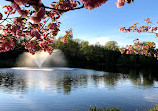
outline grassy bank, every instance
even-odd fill
[[[120,108],[116,107],[105,108],[107,107],[103,108],[99,108],[96,106],[90,106],[89,110],[87,111],[124,111]],[[144,110],[147,111],[158,111],[158,105],[156,104],[155,104],[153,109]],[[129,111],[131,111],[130,108]],[[134,110],[137,111],[139,110]]]

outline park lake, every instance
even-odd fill
[[[158,18],[157,16],[158,0],[0,0],[0,111],[158,111],[158,41]]]
[[[158,88],[158,78],[155,72],[148,70],[142,70],[128,69],[124,68],[119,70],[124,73],[114,72],[98,71],[87,69],[76,68],[58,67],[46,68],[24,67],[16,67],[14,68],[4,68],[0,69],[0,111],[75,111],[73,110],[82,111],[88,111],[90,106],[96,106],[101,108],[108,107],[114,107],[116,106],[120,108],[124,111],[146,110],[152,108],[155,103],[158,103],[158,94],[157,96]]]

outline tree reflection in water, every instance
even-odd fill
[[[13,73],[0,73],[0,91],[11,92],[9,93],[14,92],[26,92],[27,87],[26,86],[26,82],[25,78],[22,77],[22,75],[17,75]]]
[[[86,72],[84,70],[82,71],[51,71],[53,72],[47,71],[30,71],[14,72],[10,71],[6,72],[1,72],[0,75],[0,91],[3,91],[11,93],[12,92],[18,92],[20,93],[25,92],[30,88],[41,88],[45,90],[49,87],[49,90],[55,90],[59,93],[70,94],[71,91],[80,88],[86,88],[89,83],[91,83],[98,87],[99,83],[104,83],[104,85],[111,87],[116,87],[118,82],[124,80],[128,80],[134,85],[144,87],[151,87],[155,84],[153,83],[158,80],[157,73],[153,73],[149,71],[147,71],[129,70],[129,73],[126,74],[120,73],[103,72],[101,73],[96,71],[92,71],[90,74]]]
[[[83,86],[84,87],[86,87],[88,79],[88,76],[85,74],[80,74],[82,75],[77,74],[73,74],[69,72],[64,72],[63,76],[59,76],[58,80],[57,78],[56,81],[56,85],[59,91],[60,90],[64,90],[65,95],[66,94],[69,94],[71,92],[72,88],[73,90],[79,88]],[[58,74],[56,75],[60,75],[62,74]]]

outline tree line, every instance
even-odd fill
[[[99,44],[100,43],[93,44],[89,44],[89,42],[88,41],[84,41],[77,39],[69,39],[67,43],[64,43],[60,41],[60,39],[54,41],[54,47],[63,51],[65,55],[68,60],[69,64],[69,66],[74,67],[83,67],[96,68],[100,68],[102,69],[107,68],[111,68],[117,66],[127,66],[131,67],[144,66],[158,66],[158,62],[157,62],[156,58],[152,57],[153,56],[149,57],[143,55],[133,54],[122,54],[120,53],[118,45],[116,41],[108,41],[104,46]]]
[[[122,54],[120,53],[118,45],[116,41],[111,41],[107,42],[104,46],[99,44],[100,43],[93,44],[89,44],[89,42],[87,41],[82,41],[84,40],[70,38],[66,43],[61,42],[60,38],[55,40],[53,45],[54,49],[60,49],[64,54],[68,62],[68,66],[71,67],[93,68],[98,68],[103,70],[106,68],[111,68],[117,66],[127,66],[132,67],[143,66],[148,66],[152,67],[154,66],[158,66],[158,61],[153,57],[148,57],[143,55],[131,54]],[[25,48],[22,46],[23,47],[18,46],[18,47],[11,51],[0,53],[0,67],[11,67],[16,66],[16,60],[21,53],[28,51],[23,49]]]

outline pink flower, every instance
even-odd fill
[[[7,5],[3,7],[6,7],[7,10],[3,12],[6,14],[8,14],[9,13],[11,14],[10,15],[15,13],[15,9],[13,12],[13,7],[10,5]],[[11,12],[12,13],[10,13],[10,12]]]
[[[154,54],[155,59],[157,56],[157,54]]]
[[[33,22],[38,24],[41,20],[42,18],[43,20],[44,16],[46,13],[45,9],[41,7],[38,12],[35,13],[33,17],[32,15],[30,18]]]
[[[126,54],[130,54],[130,52],[128,51],[126,51]]]
[[[21,18],[19,17],[17,17],[13,19],[14,24],[21,26],[23,25],[23,22]]]
[[[29,12],[25,10],[19,10],[18,12],[22,17],[26,17],[27,16]]]
[[[46,23],[48,21],[44,20],[43,23]]]
[[[29,0],[14,0],[15,3],[19,5],[26,5],[28,1]]]
[[[48,38],[46,38],[46,42],[49,42],[47,43],[51,44],[55,41]]]
[[[31,31],[27,31],[24,33],[28,36],[31,36]]]
[[[25,45],[25,49],[28,49],[31,54],[34,55],[35,53],[39,48],[39,43],[31,41],[27,42]]]
[[[8,51],[13,48],[14,48],[15,44],[12,38],[10,37],[5,38],[7,37],[3,38],[5,37],[0,37],[0,52],[4,52]]]
[[[125,5],[125,0],[119,0],[114,4],[116,4],[118,8],[120,8]]]
[[[44,50],[44,53],[46,51],[51,55],[53,49],[50,45],[49,47],[46,41],[45,41],[40,43],[40,47]]]
[[[43,19],[45,14],[46,14],[46,13],[45,9],[41,7],[37,13],[36,12],[35,16],[41,18],[39,19]]]
[[[31,4],[37,4],[35,5],[40,6],[42,4],[41,0],[28,0],[28,3]]]
[[[155,33],[155,37],[157,38],[158,37],[158,33]]]
[[[27,16],[29,12],[25,10],[22,10],[19,5],[15,2],[13,2],[11,3],[13,8],[15,8],[15,10],[17,10],[20,15],[24,17],[26,17]]]
[[[64,43],[68,42],[66,41],[68,40],[64,37],[60,39],[62,40],[61,41]]]
[[[90,9],[91,10],[98,7],[107,2],[107,0],[81,0],[82,4],[83,2],[84,4],[86,8],[86,9]]]
[[[36,37],[36,40],[42,41],[41,36],[38,31],[37,32],[36,30],[32,32],[31,35],[32,37]]]
[[[18,27],[15,25],[14,24],[11,28],[11,34],[12,32],[13,36],[16,36],[16,32],[21,29],[18,28],[20,27]]]
[[[38,24],[41,20],[41,19],[35,16],[31,16],[30,18],[33,22]]]
[[[55,23],[49,23],[48,25],[48,29],[53,30],[57,28],[57,24]]]

